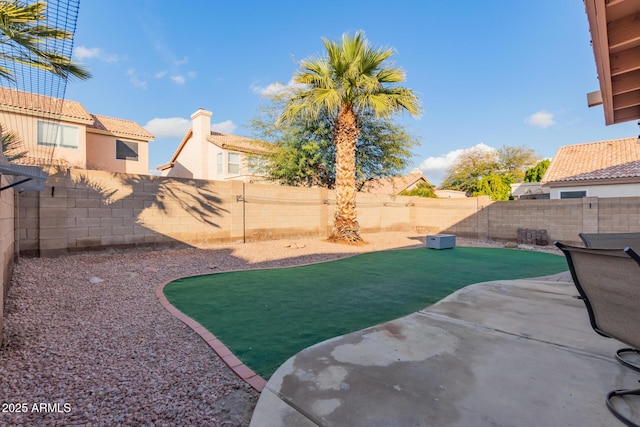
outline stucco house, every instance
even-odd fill
[[[550,199],[550,190],[547,188],[543,188],[539,182],[530,182],[524,183],[516,183],[510,184],[511,190],[511,196],[516,200],[546,199]]]
[[[211,121],[212,113],[201,108],[191,115],[192,125],[185,135],[168,163],[157,167],[163,176],[210,180],[240,180],[246,182],[262,181],[259,169],[260,159],[274,150],[271,144],[248,138],[224,133],[211,130]]]
[[[425,177],[419,168],[415,168],[407,175],[372,179],[365,182],[359,191],[369,193],[397,195],[403,191],[410,191],[415,188],[421,183],[426,183],[431,184],[429,180]],[[467,196],[464,192],[452,190],[442,190],[436,189],[434,192],[438,198],[462,198]]]
[[[396,195],[403,191],[409,191],[417,187],[421,183],[429,183],[426,177],[422,174],[421,170],[416,168],[408,175],[387,177],[372,179],[365,181],[360,189],[361,192],[381,194],[389,194]]]
[[[541,182],[542,187],[549,189],[551,199],[590,197],[640,197],[640,139],[636,137],[626,138],[573,145],[561,147],[553,158],[550,165]]]
[[[25,154],[21,162],[44,165],[53,164],[60,166],[138,174],[148,174],[149,153],[148,144],[155,138],[150,133],[133,121],[94,114],[90,114],[80,103],[12,89],[0,86],[0,123],[3,133],[12,132],[21,139]]]

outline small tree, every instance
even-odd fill
[[[510,200],[511,190],[510,184],[514,182],[511,177],[504,175],[489,174],[491,175],[486,176],[479,180],[476,191],[471,195],[475,196],[488,195],[493,200]]]
[[[538,161],[538,156],[536,155],[534,150],[523,146],[508,146],[504,145],[497,150],[498,160],[498,173],[512,177],[513,182],[521,182],[524,178],[526,170]]]
[[[540,182],[544,176],[550,164],[550,159],[546,159],[541,161],[536,165],[526,171],[524,178],[524,182]]]
[[[399,194],[403,196],[413,196],[429,198],[439,198],[435,193],[435,186],[427,182],[419,182],[416,187],[410,190],[402,190]]]
[[[440,186],[441,188],[462,191],[471,196],[477,189],[478,182],[482,177],[490,174],[498,169],[498,159],[495,151],[490,151],[479,147],[475,147],[462,153],[448,169],[447,174]]]

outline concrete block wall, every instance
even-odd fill
[[[245,241],[270,240],[280,238],[310,236],[325,236],[328,219],[328,206],[329,190],[322,188],[306,188],[288,187],[260,184],[246,184],[235,193],[244,198],[236,198],[236,205],[245,212],[239,212],[244,218],[243,222],[245,226]]]
[[[20,193],[17,208],[19,225],[17,245],[22,253],[48,256],[70,251],[116,247],[146,246],[155,247],[176,244],[184,244],[202,247],[215,243],[242,242],[311,236],[327,237],[333,225],[335,206],[335,193],[331,190],[317,188],[300,188],[261,184],[246,184],[239,181],[211,181],[111,173],[96,171],[72,170],[49,178],[45,191]],[[428,234],[448,233],[463,237],[516,242],[518,228],[546,229],[550,239],[579,244],[578,232],[623,232],[640,230],[640,198],[591,198],[559,200],[532,200],[493,202],[486,196],[461,199],[433,199],[360,193],[357,198],[358,219],[363,233],[412,230]]]
[[[387,195],[363,193],[358,193],[356,202],[357,218],[362,232],[367,233],[372,233],[386,231],[401,231],[410,229],[411,205],[411,198],[402,196],[394,197],[390,197]],[[333,224],[335,210],[329,219],[330,225]],[[332,200],[335,200],[335,196],[332,196]]]
[[[585,222],[585,218],[589,218],[589,205],[581,199],[567,199],[563,200],[530,200],[493,202],[487,210],[489,228],[488,235],[492,240],[511,241],[517,241],[517,228],[540,229],[546,229],[551,242],[558,240],[569,243],[580,243],[578,233],[589,229],[589,223]]]
[[[2,288],[0,291],[0,345],[2,344],[3,338],[3,329],[4,303],[6,299],[9,287],[13,265],[14,253],[14,232],[15,228],[14,219],[14,193],[13,189],[6,189],[0,192],[0,277],[2,281]],[[0,179],[0,185],[5,186],[9,184],[3,175]]]
[[[487,196],[473,198],[438,199],[418,198],[411,198],[412,209],[411,222],[412,228],[427,234],[437,234],[442,233],[453,234],[462,237],[486,239],[488,235],[486,210],[492,203]]]
[[[612,232],[635,232],[640,230],[640,197],[624,197],[622,198],[606,198],[596,199],[592,205],[596,207],[598,212],[597,225],[597,230],[591,232],[599,232],[603,233]]]

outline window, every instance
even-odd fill
[[[579,198],[587,197],[586,190],[582,191],[561,191],[560,194],[560,199]]]
[[[247,158],[248,170],[250,174],[256,175],[265,173],[268,163],[264,156],[251,156]]]
[[[217,153],[217,174],[221,175],[222,173],[223,175],[223,153],[221,152],[219,153]]]
[[[116,140],[116,159],[138,161],[138,143],[126,141]]]
[[[78,149],[79,133],[77,127],[65,125],[61,125],[57,123],[38,121],[37,126],[38,140],[37,144],[44,146],[52,146],[73,149]]]
[[[240,154],[238,153],[228,153],[228,173],[231,174],[238,174],[240,171]]]

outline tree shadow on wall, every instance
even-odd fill
[[[102,207],[116,204],[123,208],[132,208],[137,224],[144,225],[142,218],[143,212],[156,208],[168,217],[184,212],[199,222],[218,229],[222,228],[219,223],[221,218],[230,212],[223,207],[224,200],[212,189],[214,184],[209,181],[151,176],[132,175],[117,173],[80,170],[69,170],[64,173],[76,184],[76,188],[84,186],[98,193],[102,201]],[[137,202],[128,202],[132,200]]]

